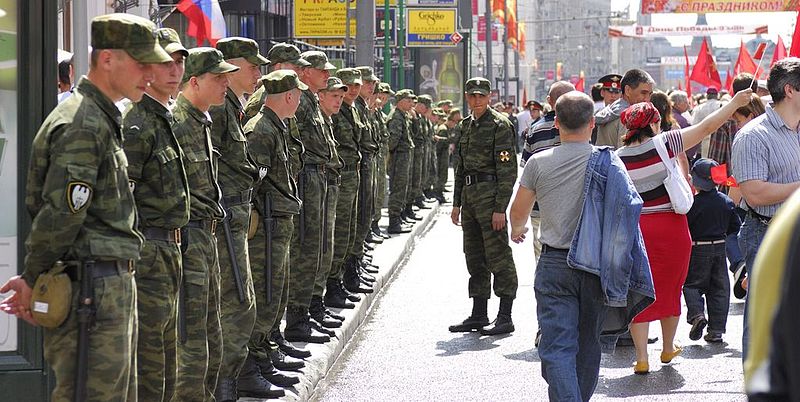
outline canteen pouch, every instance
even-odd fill
[[[50,270],[39,275],[35,283],[32,293],[30,309],[33,317],[37,323],[46,328],[57,328],[67,319],[72,305],[72,288],[71,281],[65,270],[67,266],[59,260]]]
[[[258,228],[259,222],[261,219],[260,215],[255,207],[252,207],[250,213],[250,217],[247,238],[251,241],[255,236]]]

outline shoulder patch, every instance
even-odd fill
[[[263,180],[267,175],[268,171],[268,168],[263,166],[260,166],[258,170],[259,176],[259,180]]]
[[[502,162],[509,162],[511,158],[510,154],[508,151],[504,150],[504,151],[499,152],[498,157],[499,155],[499,160]]]
[[[92,187],[87,183],[80,181],[72,181],[68,183],[66,194],[68,206],[72,213],[77,213],[82,211],[89,203],[91,199],[93,191]]]

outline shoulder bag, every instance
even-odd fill
[[[659,135],[653,138],[655,147],[662,161],[666,167],[667,172],[667,176],[663,183],[669,196],[674,212],[683,215],[687,214],[691,208],[694,200],[692,191],[688,183],[679,170],[675,162],[670,158],[665,145],[667,140],[664,135]]]

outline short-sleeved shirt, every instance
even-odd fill
[[[663,183],[667,176],[667,167],[662,161],[655,147],[654,140],[660,140],[660,136],[667,137],[666,146],[668,154],[671,160],[676,163],[675,155],[684,151],[683,142],[680,130],[674,130],[660,134],[649,141],[633,146],[626,146],[617,150],[618,155],[625,165],[637,191],[644,201],[642,214],[658,212],[673,211],[672,205],[669,196]]]
[[[559,146],[533,154],[526,164],[520,180],[520,185],[536,193],[536,199],[539,205],[541,213],[541,242],[551,247],[557,248],[568,249],[577,227],[584,199],[583,191],[586,167],[592,151],[592,144],[587,143],[563,143]]]
[[[787,184],[800,181],[800,134],[797,129],[788,127],[783,120],[772,107],[768,107],[763,115],[757,117],[740,129],[733,141],[731,162],[733,175],[739,184],[751,180],[759,180],[771,183]],[[751,207],[759,214],[770,217],[774,215],[783,203],[782,202],[771,205]]]

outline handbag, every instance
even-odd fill
[[[669,196],[674,212],[683,215],[687,214],[693,205],[693,193],[688,183],[679,170],[675,162],[669,156],[665,145],[667,140],[665,136],[659,135],[653,139],[657,151],[667,170],[667,176],[663,182]]]

